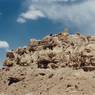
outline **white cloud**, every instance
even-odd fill
[[[58,22],[62,22],[63,23],[65,19],[65,21],[69,21],[75,24],[80,30],[81,31],[85,34],[87,33],[88,34],[95,34],[95,7],[95,0],[46,0],[48,1],[42,0],[27,0],[28,3],[26,4],[29,4],[27,11],[21,14],[20,17],[21,18],[26,21],[23,22],[26,22],[28,20],[36,20],[40,17],[46,17],[51,20],[54,21]],[[51,2],[54,1],[56,2]],[[37,2],[34,2],[35,1]]]
[[[20,17],[17,19],[17,22],[21,23],[25,23],[26,21],[24,18]]]
[[[8,42],[4,41],[0,41],[0,48],[9,48],[9,46]]]
[[[80,16],[85,14],[85,10],[90,9],[88,8],[87,8],[89,5],[86,1],[87,5],[86,3],[85,5],[84,3],[73,5],[68,6],[68,4],[64,5],[57,3],[53,3],[53,1],[57,2],[60,1],[66,2],[70,1],[73,2],[77,1],[81,1],[81,0],[47,0],[48,1],[40,0],[27,0],[28,4],[29,2],[29,7],[27,11],[21,14],[20,17],[21,18],[25,20],[30,20],[28,19],[33,20],[33,19],[35,20],[39,17],[43,17],[47,16],[49,19],[58,20],[62,20],[67,19],[72,20],[73,18],[77,21],[78,20],[80,20]],[[90,4],[91,7],[92,4]],[[86,5],[88,6],[86,8]],[[83,1],[84,1],[86,0],[82,0]],[[80,13],[81,12],[83,13]]]
[[[25,23],[27,19],[28,20],[37,20],[37,19],[45,17],[44,13],[39,10],[36,9],[32,7],[33,8],[29,8],[29,10],[25,12],[22,13],[17,20],[17,22],[21,23]]]

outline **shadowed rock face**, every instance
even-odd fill
[[[88,90],[91,88],[92,90],[94,89],[92,85],[93,83],[91,82],[90,81],[88,77],[88,74],[92,74],[89,76],[93,82],[95,82],[94,78],[95,66],[95,37],[93,36],[83,36],[78,33],[74,35],[69,35],[69,34],[65,32],[63,33],[57,34],[44,37],[41,41],[35,40],[33,39],[26,48],[17,48],[16,50],[8,52],[6,55],[6,58],[4,64],[4,69],[3,67],[0,71],[0,93],[6,92],[5,93],[4,95],[8,94],[9,95],[28,95],[26,94],[31,93],[34,95],[62,95],[64,94],[62,93],[67,93],[63,95],[71,95],[70,94],[71,91],[73,93],[72,90],[77,90],[76,94],[72,94],[73,95],[84,95],[80,93],[89,93],[86,95],[92,95],[91,91]],[[83,84],[78,83],[76,84],[75,85],[76,81],[82,82]],[[73,74],[77,72],[77,75],[73,75]],[[83,91],[82,92],[81,87],[83,87]],[[83,73],[84,76],[82,76]],[[86,86],[87,89],[85,89]],[[92,71],[94,72],[89,72]],[[60,92],[59,94],[57,93]],[[64,78],[65,76],[65,80]],[[63,81],[64,79],[64,83]],[[85,83],[85,87],[84,86]]]
[[[8,80],[9,81],[8,85],[12,85],[11,84],[19,82],[25,78],[21,78],[17,77],[19,78],[13,77],[9,77]]]

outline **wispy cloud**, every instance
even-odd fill
[[[26,21],[26,19],[22,17],[19,17],[17,20],[18,23],[25,23]]]
[[[25,12],[21,13],[21,14],[17,20],[17,22],[22,23],[24,23],[28,20],[37,20],[37,19],[45,17],[45,15],[43,14],[44,13],[34,7],[30,7],[32,8],[28,7],[30,8]]]
[[[46,0],[48,1],[40,0],[26,0],[29,5],[26,12],[21,13],[17,21],[20,22],[20,21],[22,22],[26,22],[28,20],[36,20],[41,17],[44,18],[42,17],[46,17],[52,20],[61,21],[66,20],[66,19],[77,23],[79,24],[82,20],[83,22],[84,17],[86,16],[85,20],[86,19],[87,20],[90,18],[87,16],[92,16],[88,13],[92,11],[92,7],[94,7],[95,2],[94,0],[94,5],[92,1],[89,2],[88,0]]]
[[[40,0],[26,0],[28,5],[27,11],[22,13],[19,17],[18,19],[22,20],[22,19],[25,21],[21,21],[25,23],[28,20],[36,20],[40,17],[46,17],[51,20],[53,21],[60,22],[68,21],[72,22],[79,27],[81,31],[86,31],[82,33],[93,34],[95,34],[95,7],[95,0],[46,0],[48,1]]]
[[[5,48],[5,49],[9,48],[9,46],[8,42],[4,41],[0,41],[0,48]]]

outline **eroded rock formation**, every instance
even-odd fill
[[[95,36],[83,36],[78,33],[77,33],[74,35],[70,35],[66,32],[62,32],[64,33],[61,33],[53,35],[51,34],[45,37],[41,40],[31,39],[28,46],[25,48],[18,48],[15,50],[10,51],[6,54],[6,58],[4,62],[4,66],[0,72],[0,92],[6,92],[4,95],[7,93],[9,95],[25,95],[25,93],[31,93],[31,90],[33,90],[35,94],[32,95],[55,95],[52,93],[53,94],[48,94],[49,89],[51,89],[55,84],[56,86],[58,81],[57,79],[58,77],[60,81],[64,79],[65,80],[62,76],[63,76],[64,68],[68,68],[76,70],[83,70],[87,72],[88,71],[94,71],[95,69]],[[67,88],[63,88],[65,89],[69,89],[74,87],[77,89],[79,89],[77,85],[74,86],[70,84],[67,84]],[[62,94],[55,94],[58,95],[64,95]],[[64,94],[65,95],[70,95],[72,94]],[[82,95],[84,94],[77,94],[76,95]],[[66,71],[66,75],[67,73],[69,71]],[[57,76],[56,74],[58,73],[59,75]],[[14,91],[15,93],[13,94],[12,92]],[[25,89],[25,91],[21,90],[24,89]],[[88,94],[86,95],[90,95],[92,94]],[[63,84],[64,86],[66,85],[64,84]],[[13,88],[13,89],[11,88],[12,86]],[[63,93],[65,93],[64,90]],[[73,94],[71,95],[75,95],[75,94]],[[38,83],[38,88],[37,86]],[[31,95],[33,94],[28,94]],[[59,76],[60,74],[60,78]],[[39,89],[40,87],[40,91]],[[36,92],[37,90],[37,94]]]

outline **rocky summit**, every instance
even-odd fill
[[[81,33],[77,33],[74,35],[70,35],[66,30],[62,33],[54,34],[56,35],[51,34],[45,37],[41,40],[31,39],[27,47],[22,48],[18,48],[14,50],[8,51],[6,55],[6,58],[3,64],[4,65],[2,69],[0,69],[0,95],[95,95],[95,36],[86,36],[79,34]]]

